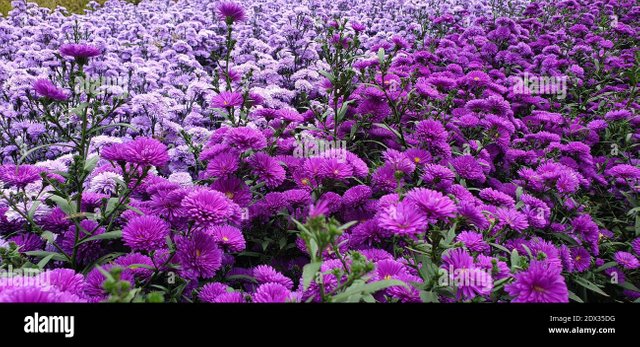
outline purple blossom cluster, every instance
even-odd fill
[[[38,280],[0,281],[0,302],[111,302],[150,301],[224,303],[345,302],[631,302],[640,300],[640,145],[640,48],[640,6],[632,0],[515,1],[503,6],[490,1],[315,1],[303,4],[291,0],[230,2],[193,0],[91,3],[86,14],[68,16],[64,8],[53,11],[19,0],[0,22],[0,269],[38,268]],[[569,82],[555,94],[513,87],[524,75]],[[299,145],[316,141],[346,144],[313,151],[299,151]],[[82,89],[80,81],[94,80],[99,86]]]

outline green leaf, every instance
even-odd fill
[[[574,280],[575,282],[583,287],[606,297],[609,297],[609,295],[605,293],[602,289],[595,284],[586,279],[585,279],[581,277],[575,277]]]
[[[107,202],[107,205],[105,209],[105,216],[109,216],[113,211],[117,205],[120,201],[120,198],[109,198]]]
[[[29,210],[27,214],[30,219],[33,219],[34,215],[37,210],[37,209],[41,204],[41,202],[39,201],[35,201]]]
[[[306,264],[303,268],[303,290],[307,290],[312,281],[316,275],[320,268],[322,263],[320,262],[311,262],[313,263]]]
[[[574,293],[572,291],[568,291],[570,299],[579,303],[584,303],[584,301]]]
[[[511,252],[508,249],[501,245],[494,243],[490,243],[490,245],[503,251],[508,254]]]
[[[78,245],[87,242],[97,240],[117,239],[122,237],[122,230],[116,230],[114,231],[108,232],[101,234],[89,237],[79,242]]]
[[[37,265],[39,267],[37,268],[43,269],[55,255],[56,254],[49,254],[40,260]]]
[[[55,234],[49,231],[44,231],[41,235],[40,234],[41,238],[45,240],[49,243],[54,243],[55,239],[56,239]]]
[[[385,58],[385,52],[384,48],[380,47],[377,53],[378,60],[380,65],[383,65]]]
[[[394,286],[402,286],[406,287],[408,285],[402,281],[396,280],[384,280],[375,282],[364,284],[360,281],[355,283],[342,293],[339,294],[333,297],[331,301],[334,302],[344,302],[348,299],[354,296],[358,296],[358,302],[360,298],[365,295],[372,294],[386,288]]]
[[[76,210],[76,208],[75,203],[70,202],[65,199],[61,197],[56,195],[49,196],[49,200],[53,201],[59,208],[69,216],[75,214]]]
[[[635,235],[636,237],[640,237],[640,214],[638,214],[636,215],[635,224]]]
[[[84,170],[84,171],[89,173],[92,172],[95,168],[100,158],[98,155],[95,155],[85,161]]]
[[[431,291],[420,291],[420,297],[423,303],[439,303],[439,299],[437,294],[436,294]]]
[[[511,253],[510,259],[511,261],[511,269],[512,271],[519,267],[521,258],[516,249],[514,249]]]
[[[329,72],[322,70],[320,70],[317,72],[325,77],[333,84],[335,80],[335,77]]]
[[[617,265],[617,262],[613,261],[611,262],[606,263],[594,270],[594,272],[601,272],[606,269],[610,268]]]
[[[30,252],[25,252],[26,255],[44,258],[50,256],[48,255],[52,255],[51,259],[58,261],[61,261],[68,262],[68,259],[62,254],[56,252],[44,251],[28,251]]]
[[[619,283],[618,285],[623,288],[629,290],[634,291],[638,293],[640,293],[640,289],[636,287],[636,286],[629,282],[622,282],[624,283]]]

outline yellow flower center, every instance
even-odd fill
[[[225,105],[228,105],[229,104],[228,101],[223,101],[224,106]]]
[[[474,79],[473,77],[474,81],[478,81],[479,79],[479,77],[474,77]]]
[[[222,240],[226,242],[229,241],[228,237],[224,236],[223,238],[222,236]]]
[[[386,275],[385,277],[384,275],[384,280],[390,280],[392,278],[391,275]]]
[[[419,157],[415,157],[414,160],[415,163],[419,163],[420,162],[420,158]]]
[[[301,181],[302,184],[305,185],[305,186],[310,184],[310,183],[309,179],[305,178],[304,177]]]
[[[545,289],[539,286],[533,286],[534,291],[542,293],[546,291]]]
[[[582,257],[578,255],[579,256],[576,256],[575,260],[578,261],[580,261]]]
[[[201,255],[201,251],[200,249],[196,249],[196,257],[200,257]]]
[[[229,199],[233,199],[234,195],[234,193],[232,192],[227,192],[225,193],[226,197],[228,197]]]

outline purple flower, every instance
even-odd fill
[[[499,222],[499,227],[503,228],[508,227],[513,230],[520,232],[524,230],[529,227],[529,225],[526,216],[515,209],[499,208],[494,214]]]
[[[290,301],[291,293],[285,286],[279,283],[266,283],[259,286],[256,290],[252,297],[254,303],[284,303]]]
[[[147,279],[153,275],[153,270],[155,267],[152,259],[147,256],[143,255],[139,253],[129,253],[131,254],[124,255],[114,260],[114,264],[120,265],[121,266],[133,274],[135,278],[142,279]]]
[[[514,298],[511,302],[524,303],[564,303],[568,302],[568,290],[564,278],[561,274],[562,268],[543,261],[532,261],[528,269],[515,274],[515,282],[505,286],[505,290]]]
[[[33,88],[36,93],[41,97],[56,101],[66,101],[69,97],[68,93],[64,90],[55,86],[50,80],[44,79],[37,79],[33,84]]]
[[[151,138],[139,137],[133,141],[129,142],[124,145],[126,147],[124,151],[125,159],[127,162],[144,166],[152,166],[161,167],[165,165],[169,160],[166,146],[157,140]]]
[[[213,303],[217,302],[216,299],[220,296],[229,292],[231,288],[223,283],[214,282],[212,283],[208,283],[203,286],[200,291],[198,295],[199,300],[203,302],[209,303]]]
[[[166,238],[169,233],[169,226],[165,221],[158,217],[145,215],[131,219],[125,226],[122,231],[122,237],[125,244],[135,250],[142,250],[151,251],[159,249],[165,246],[166,242]]]
[[[228,225],[222,226],[215,226],[208,230],[207,232],[214,237],[214,239],[222,248],[228,252],[239,253],[245,250],[246,242],[242,233],[239,229]]]
[[[635,239],[631,242],[632,249],[637,254],[635,255],[640,255],[640,237],[639,237]]]
[[[77,44],[64,44],[60,46],[59,50],[61,54],[66,56],[70,56],[78,60],[82,59],[86,60],[86,59],[98,56],[102,53],[100,49],[94,46],[85,44]]]
[[[218,191],[206,189],[197,189],[186,196],[182,201],[182,206],[184,209],[184,214],[190,219],[196,222],[197,226],[205,227],[223,224],[232,221],[237,221],[238,216],[236,215],[240,209],[237,205],[228,199],[225,194]]]
[[[469,231],[462,231],[456,238],[457,242],[461,242],[471,251],[480,253],[484,253],[490,250],[490,246],[483,239],[482,234]]]
[[[175,241],[177,249],[176,255],[177,260],[181,267],[181,274],[190,279],[203,278],[212,278],[222,265],[222,252],[218,247],[214,237],[202,232],[196,231],[190,237],[184,236],[177,236]]]
[[[464,156],[457,157],[450,161],[459,176],[465,179],[481,182],[481,183],[485,182],[486,178],[481,166],[475,158],[470,155],[462,155]]]
[[[239,162],[239,158],[237,154],[232,152],[225,152],[217,155],[212,159],[210,161],[207,166],[206,172],[209,177],[219,178],[220,177],[227,177],[235,173],[238,168]]]
[[[240,22],[246,20],[244,8],[238,4],[230,2],[223,2],[218,4],[217,9],[219,15],[221,19],[226,21],[227,23]]]
[[[215,108],[224,108],[229,109],[241,106],[244,101],[242,94],[235,92],[230,92],[224,91],[213,97],[211,101],[211,105]]]
[[[640,267],[640,261],[632,254],[628,252],[620,251],[619,251],[614,254],[614,259],[618,264],[622,265],[625,269],[632,270],[636,269]]]
[[[587,250],[581,247],[571,248],[571,253],[573,266],[574,270],[578,272],[582,272],[588,270],[591,265],[591,257]]]
[[[75,225],[71,225],[67,231],[62,235],[62,239],[59,243],[60,247],[69,255],[73,253],[76,240],[76,231],[78,236],[78,240],[86,239],[86,238],[99,235],[104,233],[105,229],[96,222],[92,220],[82,220],[79,224],[81,230],[77,230]],[[86,241],[78,245],[76,251],[76,259],[79,264],[86,265],[96,260],[105,252],[104,248],[100,246],[101,242],[100,240],[93,240],[91,241]]]
[[[448,197],[439,192],[424,188],[415,188],[408,192],[405,199],[409,202],[413,203],[426,217],[429,222],[434,222],[455,216],[456,207],[452,200]]]
[[[2,165],[0,168],[0,180],[4,183],[9,186],[14,186],[19,188],[23,188],[29,184],[37,181],[41,179],[41,174],[43,171],[43,169],[35,166],[29,165],[22,165],[18,166],[12,165]]]
[[[280,284],[284,286],[290,290],[293,288],[293,284],[292,280],[277,271],[273,267],[266,265],[259,265],[253,269],[253,276],[259,284],[272,283],[276,283]]]
[[[286,172],[282,166],[272,157],[264,153],[259,152],[254,154],[253,156],[248,159],[249,164],[252,168],[253,173],[257,176],[260,181],[264,181],[267,187],[274,188],[280,185],[284,182]]]
[[[408,201],[404,201],[396,205],[392,205],[388,206],[379,214],[378,218],[380,226],[387,229],[393,233],[401,236],[417,234],[425,231],[427,224],[427,220],[422,213],[420,213],[414,204]]]
[[[242,127],[240,128],[232,128],[225,134],[226,142],[236,147],[243,152],[249,150],[253,150],[255,151],[263,149],[267,146],[267,142],[265,136],[258,130],[246,127]]]

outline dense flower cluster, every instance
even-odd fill
[[[40,268],[37,277],[0,282],[0,302],[184,301],[189,302],[504,302],[635,301],[640,300],[640,145],[640,48],[640,6],[632,0],[513,1],[498,8],[494,1],[316,1],[304,4],[292,0],[227,2],[193,0],[91,3],[87,14],[67,16],[63,9],[52,11],[18,0],[7,18],[0,18],[0,269]]]

